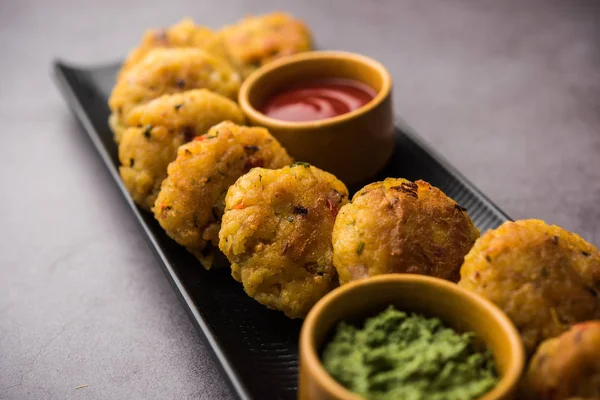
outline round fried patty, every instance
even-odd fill
[[[307,26],[301,21],[285,13],[276,12],[265,15],[248,17],[233,25],[225,27],[221,32],[230,58],[242,73],[247,76],[259,67],[277,58],[311,50],[311,35]]]
[[[253,167],[280,168],[293,162],[283,147],[269,133],[265,128],[240,126],[230,122],[224,122],[211,128],[207,134],[196,138],[191,142],[180,147],[175,161],[168,166],[168,175],[163,183],[154,206],[155,217],[170,237],[185,247],[198,258],[206,269],[212,268],[214,256],[218,256],[219,232],[221,220],[225,206],[225,196],[229,187],[241,176]]]
[[[473,224],[464,209],[438,189],[423,181],[411,182],[405,179],[388,178],[383,181],[369,184],[354,195],[351,203],[342,208],[336,221],[333,233],[334,263],[338,272],[341,284],[354,280],[387,273],[410,273],[428,275],[456,282],[459,278],[459,271],[465,256],[479,235],[478,231]]]
[[[120,174],[124,183],[135,202],[142,207],[148,210],[152,208],[162,182],[167,175],[168,164],[176,158],[178,147],[194,138],[207,132],[210,127],[224,120],[230,120],[240,124],[244,122],[243,114],[235,102],[205,89],[198,89],[170,95],[165,95],[135,109],[129,116],[129,121],[133,127],[127,129],[119,145]]]
[[[177,23],[167,28],[161,29],[152,29],[145,32],[138,47],[130,51],[119,73],[119,80],[130,69],[147,55],[147,53],[156,48],[166,48],[189,47],[198,48],[206,51],[224,60],[228,60],[228,56],[224,44],[217,33],[206,27],[196,25],[191,18],[185,18]]]
[[[148,52],[142,60],[135,64],[117,81],[109,99],[109,104],[112,114],[109,120],[111,126],[115,131],[115,140],[119,142],[125,128],[129,125],[129,115],[135,107],[146,103],[165,94],[179,93],[192,89],[204,88],[235,100],[241,82],[239,74],[230,67],[228,63],[202,50],[194,48],[157,48]]]
[[[348,193],[345,185],[333,175],[304,163],[276,170],[256,168],[240,178],[228,191],[226,199],[226,208],[219,237],[219,246],[231,263],[232,276],[242,283],[247,294],[268,307],[283,312],[290,318],[302,318],[318,300],[337,284],[337,277],[332,261],[331,235],[335,218],[339,208],[347,202]]]
[[[600,321],[592,321],[575,325],[568,331],[557,337],[542,342],[529,364],[528,369],[523,380],[524,395],[531,400],[542,399],[546,400],[583,399],[593,400],[600,399]]]
[[[514,222],[506,222],[498,228],[487,232],[479,239],[466,257],[462,267],[460,285],[487,298],[499,306],[512,320],[520,332],[527,352],[531,355],[539,343],[546,339],[559,335],[575,323],[600,317],[600,256],[598,249],[578,236],[557,226],[551,226],[539,220],[522,220]]]

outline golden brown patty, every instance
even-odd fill
[[[268,307],[283,312],[290,318],[302,318],[318,300],[336,285],[336,274],[332,261],[331,235],[337,210],[347,202],[348,193],[345,185],[334,176],[317,168],[302,163],[276,170],[256,168],[240,178],[228,191],[226,199],[226,208],[219,237],[219,246],[232,264],[232,276],[242,283],[247,294]]]
[[[247,76],[260,66],[281,57],[311,50],[311,35],[307,26],[302,22],[285,13],[275,12],[269,14],[246,18],[231,26],[226,27],[221,31],[229,53],[240,70]]]
[[[210,127],[224,120],[230,120],[236,123],[244,123],[243,114],[235,102],[205,89],[198,89],[176,94],[165,95],[136,108],[129,114],[128,123],[136,127],[127,129],[119,145],[120,173],[123,180],[134,201],[149,211],[153,206],[162,182],[167,175],[168,164],[175,159],[179,146],[208,131]]]
[[[466,257],[461,270],[460,286],[472,290],[496,303],[512,320],[521,333],[527,353],[532,354],[537,345],[544,340],[558,335],[575,323],[600,317],[600,256],[598,249],[578,236],[557,226],[550,226],[539,220],[523,220],[514,222],[507,222],[495,230],[489,231],[480,238]]]
[[[529,399],[559,400],[570,399],[600,399],[600,321],[593,321],[575,325],[568,331],[558,337],[546,340],[540,346],[531,360],[523,382],[525,394]]]
[[[114,87],[109,100],[109,105],[113,115],[110,119],[111,126],[115,130],[115,138],[118,143],[124,127],[129,125],[129,114],[135,107],[148,102],[162,95],[183,92],[191,89],[205,88],[231,99],[236,98],[240,83],[240,77],[227,63],[202,50],[193,48],[158,48],[150,51],[142,60],[131,67],[119,80]]]
[[[174,25],[164,29],[153,29],[145,32],[138,47],[130,51],[119,73],[119,78],[123,76],[126,72],[143,59],[147,53],[156,48],[161,48],[194,47],[204,50],[221,59],[227,60],[228,56],[225,47],[217,34],[208,28],[194,24],[193,20],[189,18],[185,18]]]
[[[438,189],[423,181],[411,182],[405,179],[388,178],[382,182],[377,182],[366,186],[355,194],[351,203],[342,208],[336,221],[333,233],[334,263],[338,272],[341,284],[354,280],[387,273],[413,273],[433,276],[456,282],[459,278],[459,271],[465,255],[474,243],[479,234],[464,209]]]
[[[223,122],[210,129],[208,133],[179,148],[176,160],[168,166],[168,176],[164,181],[154,207],[155,217],[170,237],[185,247],[198,258],[207,270],[212,266],[215,254],[218,250],[218,236],[221,218],[225,206],[224,201],[227,190],[238,178],[253,167],[280,168],[293,162],[285,150],[269,133],[265,128],[239,126],[229,122]]]

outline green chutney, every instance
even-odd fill
[[[370,400],[469,400],[478,398],[492,389],[499,382],[491,351],[478,352],[473,345],[474,333],[460,334],[444,325],[439,319],[404,313],[390,306],[386,311],[366,320],[362,328],[343,322],[339,324],[332,340],[326,346],[322,354],[322,362],[325,368],[335,379],[349,390]]]

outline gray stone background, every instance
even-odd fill
[[[436,0],[329,0],[303,1],[229,0],[163,1],[0,0],[0,120],[3,140],[0,149],[0,399],[102,399],[175,398],[227,399],[233,396],[177,300],[103,165],[49,78],[50,60],[57,57],[86,66],[118,60],[137,42],[144,28],[169,24],[186,15],[214,28],[249,14],[279,9],[290,11],[310,23],[320,47],[360,52],[381,60],[394,75],[396,110],[435,148],[513,218],[538,217],[576,232],[600,245],[600,2],[569,0]]]

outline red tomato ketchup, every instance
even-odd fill
[[[376,96],[376,91],[369,86],[359,81],[341,78],[330,78],[305,82],[282,89],[271,96],[259,110],[270,118],[293,122],[302,122],[320,120],[335,117],[355,110],[370,102]]]

